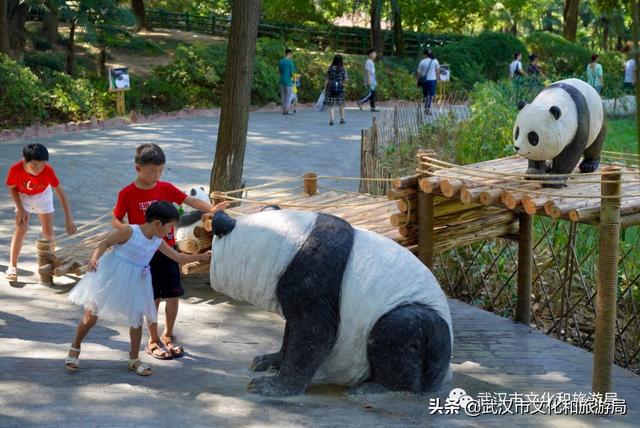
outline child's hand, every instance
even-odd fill
[[[69,235],[73,235],[77,230],[77,228],[73,220],[74,219],[67,219],[65,223],[65,227],[68,234]]]
[[[204,253],[198,254],[198,261],[203,261],[207,260],[211,258],[211,250],[209,250]]]
[[[213,206],[211,212],[214,213],[218,211],[221,211],[229,207],[230,206],[230,202],[229,201],[225,201],[223,202],[222,202]]]
[[[16,211],[15,215],[16,219],[16,225],[20,226],[24,224],[25,225],[26,225],[29,217],[29,213],[25,210],[22,208],[18,208]]]
[[[89,272],[90,271],[96,271],[98,265],[98,261],[96,258],[92,257],[88,263]]]

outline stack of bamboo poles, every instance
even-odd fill
[[[203,224],[195,226],[193,233],[194,237],[193,238],[181,240],[176,242],[176,245],[181,252],[189,254],[198,254],[210,249],[212,243],[213,235],[211,227],[211,214],[204,214],[202,217]],[[207,230],[207,220],[209,228]]]
[[[599,220],[601,200],[599,196],[602,179],[606,180],[606,176],[575,174],[568,178],[566,188],[543,188],[539,182],[521,177],[527,169],[527,160],[516,156],[488,161],[462,167],[448,167],[434,168],[433,158],[429,155],[419,155],[420,164],[419,171],[429,175],[420,181],[421,190],[427,193],[459,200],[462,204],[469,205],[477,204],[502,208],[531,215],[543,215],[556,219],[561,219],[584,223],[597,224]],[[621,167],[623,172],[621,221],[624,228],[640,224],[640,171],[633,167]],[[605,172],[610,165],[604,164],[601,169]]]

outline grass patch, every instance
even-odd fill
[[[607,135],[606,139],[605,150],[612,151],[630,153],[638,153],[637,137],[637,133],[634,119],[627,118],[629,119],[617,119],[608,121]]]

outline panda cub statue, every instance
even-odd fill
[[[215,213],[212,222],[214,236],[210,272],[212,288],[234,299],[248,302],[262,309],[280,314],[286,321],[281,349],[277,352],[255,357],[250,367],[255,373],[276,368],[278,374],[253,379],[247,387],[250,392],[268,396],[290,396],[304,393],[311,383],[336,384],[354,387],[351,392],[370,393],[401,391],[420,393],[436,390],[451,377],[450,364],[453,342],[452,322],[446,297],[432,273],[409,251],[395,242],[371,231],[354,228],[346,221],[328,214],[272,208],[235,219],[222,212]]]
[[[601,151],[605,140],[606,127],[603,103],[597,91],[590,85],[579,79],[572,78],[556,82],[544,88],[529,105],[523,101],[518,104],[519,111],[513,129],[513,137],[517,153],[529,160],[526,174],[570,174],[582,158],[579,168],[582,173],[593,172],[599,167]],[[565,179],[557,177],[540,178],[545,181],[543,187],[563,187]],[[550,167],[546,161],[551,161]]]
[[[205,227],[201,219],[201,218],[204,213],[197,210],[193,210],[184,213],[180,218],[179,222],[176,225],[176,231],[175,235],[176,242],[196,238],[194,232],[195,228],[198,226]],[[210,203],[209,197],[203,187],[195,187],[190,189],[188,195],[206,202]]]

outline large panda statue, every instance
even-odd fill
[[[518,153],[529,160],[527,174],[570,174],[583,156],[579,167],[581,172],[593,172],[599,167],[601,151],[605,140],[606,126],[602,100],[596,90],[584,81],[573,78],[556,82],[544,88],[529,105],[522,100],[518,106],[519,110],[513,129],[515,148]],[[564,187],[564,179],[556,177],[540,177],[545,180],[544,187]],[[551,161],[551,166],[547,165],[547,161]]]
[[[195,209],[191,209],[183,214],[176,226],[176,242],[185,241],[191,239],[196,239],[194,231],[196,227],[204,227],[204,224],[201,219],[204,213]],[[211,201],[207,193],[203,187],[192,187],[188,193],[189,196],[199,199],[210,204]]]
[[[437,390],[450,376],[450,361],[453,343],[452,324],[447,300],[435,277],[411,252],[391,240],[373,232],[354,228],[344,220],[327,214],[273,209],[233,219],[223,212],[215,213],[212,222],[214,234],[210,274],[212,288],[235,299],[245,301],[265,310],[280,314],[286,321],[282,346],[278,352],[256,357],[250,368],[257,372],[276,367],[277,375],[253,379],[248,386],[249,392],[271,396],[286,396],[304,393],[312,381],[352,386],[356,392],[409,391],[415,393]]]

